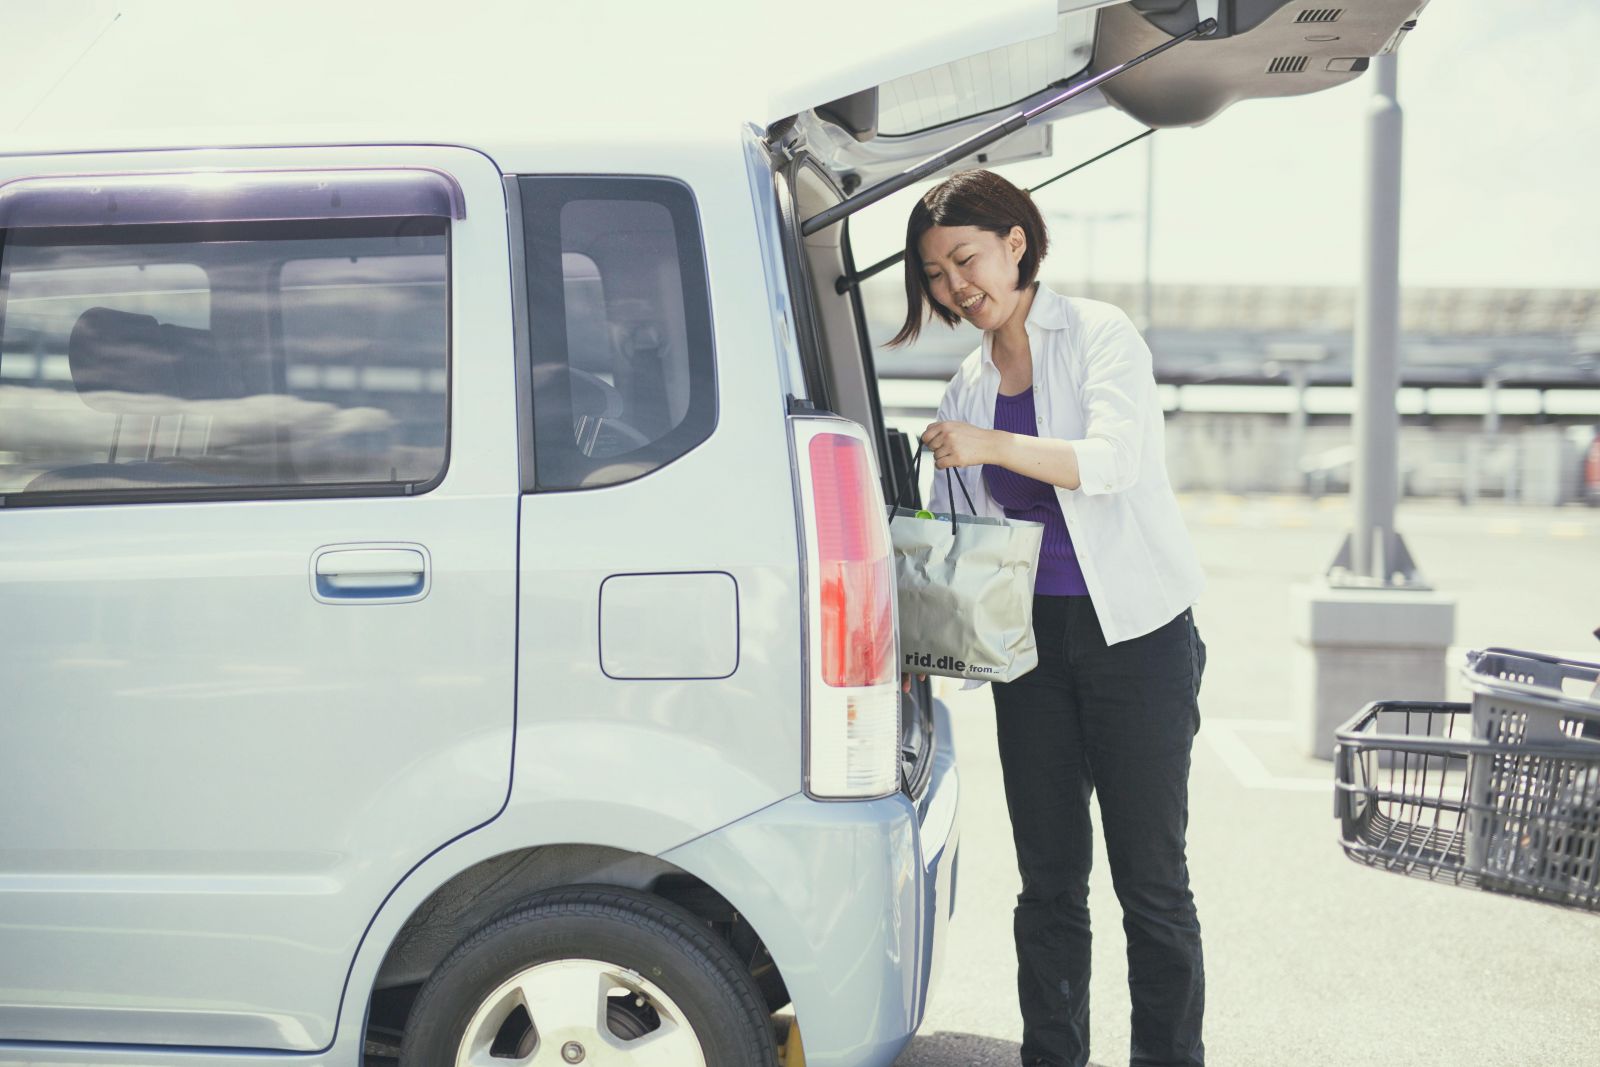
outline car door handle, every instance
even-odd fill
[[[430,579],[429,555],[423,545],[368,545],[328,546],[317,550],[312,561],[313,594],[316,599],[327,602],[394,602],[421,599],[427,592]]]

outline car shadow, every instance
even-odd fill
[[[894,1067],[1016,1067],[1020,1062],[1020,1045],[1014,1041],[958,1032],[939,1031],[917,1035],[894,1063]],[[1093,1062],[1088,1067],[1098,1067]]]

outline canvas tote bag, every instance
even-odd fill
[[[1039,662],[1032,624],[1033,591],[1043,532],[1042,523],[956,514],[954,490],[950,489],[951,514],[943,516],[896,506],[890,520],[898,593],[899,644],[903,671],[1007,683],[1031,671]],[[969,512],[975,511],[961,476],[947,467],[945,477],[960,486]],[[922,453],[918,450],[911,482],[915,485]]]

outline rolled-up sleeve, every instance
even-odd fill
[[[1082,396],[1086,420],[1083,439],[1071,441],[1077,458],[1081,491],[1088,497],[1126,491],[1138,481],[1148,420],[1159,417],[1151,352],[1131,320],[1120,312],[1099,326],[1088,340]]]

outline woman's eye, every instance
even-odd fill
[[[971,262],[975,258],[975,254],[969,256],[965,259],[957,261],[958,265],[964,266]]]
[[[926,276],[928,282],[931,284],[938,281],[943,276],[939,274],[930,274]]]

